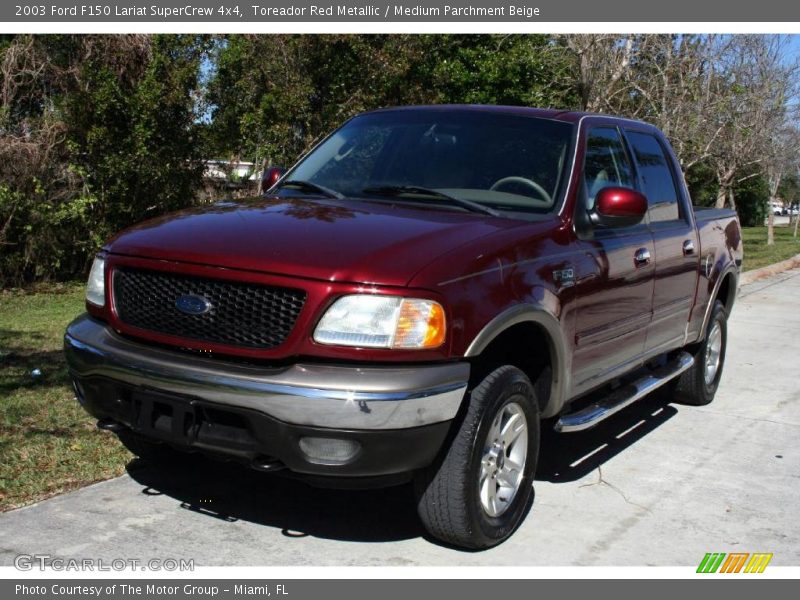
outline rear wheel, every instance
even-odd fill
[[[724,365],[727,342],[727,315],[723,304],[716,300],[707,327],[705,339],[693,351],[695,359],[694,365],[680,376],[675,385],[676,399],[685,404],[699,406],[708,404],[712,402],[720,381]]]
[[[539,411],[533,386],[523,371],[511,366],[503,366],[489,374],[471,393],[467,412],[443,458],[415,478],[419,516],[431,535],[449,544],[474,549],[486,548],[501,543],[512,534],[524,518],[533,494],[532,482],[539,452]]]

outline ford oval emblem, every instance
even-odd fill
[[[193,315],[201,315],[210,311],[213,307],[210,301],[202,296],[190,294],[186,294],[179,296],[176,300],[175,305],[178,310],[186,314]]]

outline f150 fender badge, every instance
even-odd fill
[[[175,305],[178,310],[189,315],[201,315],[210,311],[214,307],[209,300],[202,296],[190,294],[185,294],[178,297],[175,302]]]

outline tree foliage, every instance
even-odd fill
[[[800,205],[800,176],[797,171],[792,173],[791,173],[782,179],[778,191],[778,195],[784,202],[787,206],[791,205],[796,206]]]
[[[763,200],[770,197],[769,183],[767,179],[762,173],[755,171],[752,177],[744,178],[736,183],[732,191],[736,200],[737,210],[742,226],[748,227],[763,226],[764,221],[770,211],[768,203]]]
[[[203,47],[202,40],[181,36],[20,36],[9,40],[0,57],[0,243],[3,249],[0,272],[4,285],[48,277],[69,277],[83,272],[94,251],[116,230],[148,217],[190,204],[201,173],[201,155],[192,92],[197,88],[198,68]]]
[[[704,205],[734,204],[747,222],[761,220],[770,195],[788,194],[798,170],[795,121],[790,101],[797,96],[798,68],[788,57],[783,36],[667,35],[389,35],[37,36],[0,36],[0,278],[5,286],[48,277],[64,278],[82,275],[98,245],[121,227],[195,202],[202,179],[202,159],[240,159],[263,165],[290,165],[332,129],[361,111],[387,106],[434,103],[487,103],[577,109],[616,114],[652,122],[667,134],[683,166],[695,202]]]
[[[288,165],[345,119],[365,110],[395,105],[428,103],[479,103],[539,106],[569,106],[576,98],[566,76],[571,62],[561,53],[553,51],[553,41],[546,36],[497,35],[445,36],[421,35],[390,35],[254,36],[218,37],[215,48],[216,71],[209,85],[207,100],[213,106],[212,119],[208,129],[209,150],[217,155]]]

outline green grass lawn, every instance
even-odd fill
[[[800,253],[800,231],[797,239],[793,238],[793,227],[786,226],[774,227],[775,243],[772,247],[767,245],[767,227],[747,227],[742,229],[744,245],[744,258],[743,267],[744,271],[754,269],[785,260]]]
[[[0,511],[30,503],[61,492],[121,474],[131,455],[110,435],[97,430],[93,420],[78,404],[69,383],[62,351],[62,336],[67,323],[83,311],[83,285],[71,284],[26,291],[14,290],[0,291]],[[34,369],[41,370],[41,376],[31,375]]]

